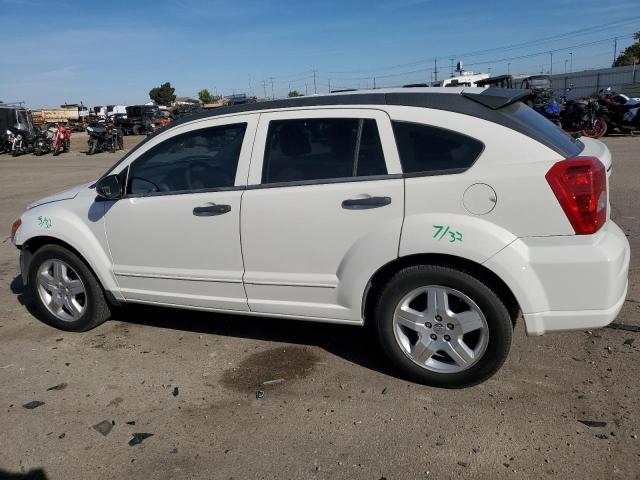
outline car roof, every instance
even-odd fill
[[[439,109],[480,116],[477,107],[481,105],[492,110],[501,108],[517,101],[527,95],[528,91],[520,89],[493,89],[470,87],[415,87],[413,88],[395,88],[359,90],[318,95],[305,96],[238,105],[225,106],[188,115],[164,127],[163,131],[191,121],[226,115],[306,107],[322,107],[368,105],[385,105],[408,106]]]

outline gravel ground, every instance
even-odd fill
[[[526,338],[522,322],[517,325],[511,355],[502,370],[485,384],[463,390],[441,390],[408,383],[389,370],[380,351],[364,329],[350,327],[134,306],[116,311],[114,319],[87,333],[71,334],[44,325],[32,315],[18,275],[18,251],[6,240],[0,250],[0,478],[86,479],[91,478],[201,479],[286,478],[412,479],[427,478],[640,478],[640,374],[640,333],[616,328]],[[72,185],[91,180],[117,160],[121,154],[84,155],[86,137],[75,134],[72,152],[56,157],[0,156],[0,225],[8,226],[30,201]],[[605,138],[614,156],[611,197],[614,217],[630,237],[632,257],[629,295],[617,323],[640,326],[639,236],[640,232],[640,138]],[[255,398],[259,383],[279,379],[286,381],[264,387],[265,398]],[[30,410],[23,406],[32,401],[45,402]],[[140,138],[126,137],[127,149]],[[588,426],[580,421],[604,422]]]

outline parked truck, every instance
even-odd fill
[[[34,125],[44,126],[56,123],[62,123],[72,130],[83,130],[85,126],[88,115],[88,109],[81,104],[64,104],[59,107],[61,108],[41,109],[32,110],[32,119]]]

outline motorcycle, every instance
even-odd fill
[[[35,140],[35,135],[28,131],[13,127],[9,127],[6,132],[12,156],[16,157],[21,154],[34,152]]]
[[[600,90],[598,99],[598,103],[601,107],[606,122],[610,131],[618,131],[622,133],[630,133],[636,130],[640,130],[640,98],[631,98],[623,94],[618,94],[613,91],[610,86],[605,90]]]
[[[123,149],[123,135],[120,129],[110,124],[106,124],[99,122],[95,122],[87,127],[87,133],[89,134],[87,155],[90,155],[105,151],[109,151],[114,154],[117,149]]]
[[[559,127],[562,127],[561,122],[561,109],[560,104],[556,101],[552,99],[546,103],[538,104],[533,106],[534,109]]]
[[[47,129],[35,133],[33,150],[36,156],[39,156],[47,153],[53,150],[54,143],[53,138],[53,133]]]
[[[53,154],[54,156],[58,155],[61,151],[68,152],[70,148],[71,131],[61,124],[58,124],[57,127],[53,142]]]
[[[595,138],[601,138],[607,131],[607,123],[602,115],[597,101],[591,100],[580,101],[572,100],[564,100],[563,108],[560,113],[560,119],[562,127],[565,131],[572,132],[577,132],[586,137]]]

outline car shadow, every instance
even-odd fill
[[[0,479],[5,480],[47,480],[48,477],[43,469],[36,469],[32,470],[22,473],[12,473],[1,468],[0,469]]]
[[[398,372],[392,369],[376,339],[371,329],[358,326],[325,323],[294,319],[284,319],[237,314],[226,314],[165,307],[132,304],[116,308],[113,312],[111,319],[128,323],[185,332],[191,332],[207,335],[213,335],[318,347],[348,361],[383,374],[401,378]],[[34,317],[40,318],[22,281],[18,275],[11,283],[11,289],[21,303]]]

